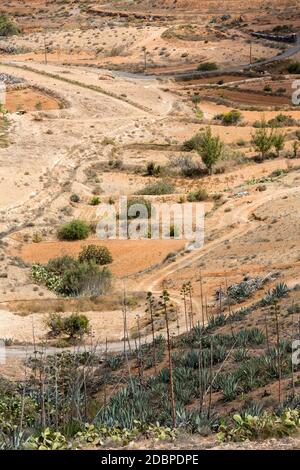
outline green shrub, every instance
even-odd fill
[[[202,72],[207,71],[213,71],[218,69],[218,67],[216,63],[212,62],[202,62],[197,68],[197,70]]]
[[[83,247],[82,251],[80,253],[78,258],[80,262],[89,261],[93,261],[97,264],[100,265],[104,265],[112,263],[113,259],[107,247],[90,244],[90,245]]]
[[[36,264],[32,266],[31,275],[35,282],[46,287],[57,294],[69,297],[77,297],[83,295],[101,295],[107,292],[111,284],[111,272],[106,268],[101,269],[94,261],[82,262],[73,258],[68,256],[52,259],[45,265]]]
[[[277,94],[285,94],[287,90],[287,89],[283,87],[279,87],[276,91]]]
[[[101,201],[99,197],[97,196],[95,196],[91,199],[90,204],[90,205],[95,206],[99,205]]]
[[[88,333],[89,331],[89,321],[87,317],[85,315],[81,314],[72,314],[72,315],[64,319],[63,323],[64,325],[64,330],[67,335],[71,338],[82,338],[83,335]]]
[[[273,138],[274,134],[273,129],[269,130],[268,128],[267,130],[267,125],[266,121],[262,118],[260,125],[260,126],[252,135],[252,142],[256,150],[260,152],[261,156],[261,158],[263,161],[272,148],[273,144]]]
[[[51,314],[48,319],[46,323],[47,326],[50,331],[49,332],[49,336],[53,337],[57,337],[61,335],[63,333],[64,329],[64,321],[60,314]]]
[[[163,181],[161,181],[154,184],[150,184],[141,190],[140,190],[135,194],[142,195],[161,195],[172,194],[174,191],[174,186],[170,183]]]
[[[207,171],[202,168],[201,163],[202,162],[196,161],[189,155],[182,155],[178,157],[172,158],[171,165],[179,168],[181,173],[184,177],[188,177],[190,178],[203,175],[207,173]]]
[[[276,116],[268,121],[268,126],[273,127],[283,127],[287,126],[287,127],[291,126],[291,127],[295,125],[296,123],[295,119],[293,117],[281,113]]]
[[[19,33],[19,30],[17,26],[11,21],[7,15],[1,14],[0,17],[0,36],[9,36],[14,35]]]
[[[263,91],[270,93],[273,91],[272,87],[268,84],[264,86]]]
[[[182,149],[184,151],[189,152],[197,149],[202,142],[202,134],[198,133],[190,139],[185,141],[183,144]]]
[[[194,94],[191,99],[193,103],[197,106],[201,101],[201,97],[199,95],[195,94]]]
[[[89,236],[90,232],[90,228],[88,224],[85,222],[81,220],[74,220],[59,228],[58,233],[58,238],[61,240],[69,240],[67,241],[81,240],[85,239]]]
[[[234,414],[231,424],[222,423],[219,429],[219,434],[218,436],[221,441],[240,441],[264,439],[274,437],[280,438],[291,435],[294,433],[299,431],[300,421],[300,414],[298,410],[293,410],[287,409],[279,416],[266,410],[261,416],[252,416],[249,414],[243,417],[239,414]]]
[[[211,175],[213,171],[213,167],[218,161],[222,157],[224,146],[219,136],[213,136],[212,132],[211,127],[207,127],[202,135],[202,140],[200,146],[196,149],[203,162],[207,168]]]
[[[241,121],[242,117],[242,113],[240,111],[236,110],[232,110],[227,113],[218,115],[215,117],[216,119],[221,120],[223,125],[232,125],[236,124]]]
[[[80,197],[76,194],[72,194],[70,197],[70,201],[76,203],[78,203],[80,201]]]
[[[53,337],[57,337],[63,334],[67,335],[71,338],[82,338],[85,333],[86,335],[89,331],[89,320],[85,315],[81,314],[73,314],[69,316],[64,318],[58,314],[52,314],[47,321],[47,326],[49,329],[49,335]]]
[[[204,201],[208,199],[208,195],[207,191],[203,188],[200,188],[195,191],[188,193],[187,198],[188,202],[199,202]]]
[[[291,64],[290,65],[288,68],[288,72],[291,74],[300,74],[300,62],[295,62]]]
[[[158,176],[160,174],[161,170],[161,169],[160,165],[156,165],[154,162],[150,162],[147,164],[146,171],[147,176]]]
[[[92,262],[86,262],[82,263],[78,262],[77,266],[65,272],[61,279],[61,286],[59,290],[60,294],[70,297],[77,297],[82,295],[89,296],[101,295],[107,292],[110,285],[111,277],[111,272],[106,268],[100,269],[96,263]]]
[[[32,435],[24,447],[29,450],[64,450],[68,449],[68,445],[66,437],[60,432],[53,431],[49,428],[45,428],[36,438]]]

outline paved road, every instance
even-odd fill
[[[300,52],[300,37],[299,35],[297,43],[293,46],[284,51],[284,52],[265,60],[259,61],[252,64],[244,64],[226,69],[219,71],[225,73],[234,73],[243,70],[247,70],[254,69],[258,67],[271,64],[288,58]],[[195,71],[188,73],[183,73],[173,74],[173,78],[177,79],[192,78],[196,78],[200,77],[205,74],[206,76],[209,75],[209,72],[201,72]],[[211,75],[213,75],[217,72],[211,72]]]
[[[283,52],[277,55],[267,59],[250,64],[249,63],[229,68],[217,71],[220,73],[224,73],[229,74],[237,72],[244,70],[248,70],[265,65],[268,65],[291,57],[300,52],[300,36],[298,36],[297,43]],[[131,73],[111,71],[113,73],[117,75],[126,76],[129,78],[141,79],[163,77],[167,78],[184,79],[190,79],[202,77],[203,75],[207,76],[216,74],[216,71],[208,72],[202,72],[195,70],[191,70],[186,72],[172,73],[163,73],[159,75],[149,75],[141,73]]]

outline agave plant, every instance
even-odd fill
[[[233,357],[234,361],[238,363],[243,362],[249,359],[249,352],[246,348],[242,347],[243,348],[240,348],[233,353]]]
[[[241,417],[244,418],[248,415],[253,416],[259,416],[263,413],[264,409],[264,407],[263,403],[257,401],[251,400],[253,401],[246,402],[244,406],[242,408],[240,412]]]
[[[263,332],[257,328],[251,328],[249,329],[244,329],[239,331],[235,336],[236,344],[240,346],[255,345],[265,344],[266,338]]]
[[[289,289],[285,283],[278,283],[273,289],[268,291],[267,293],[261,301],[261,305],[263,306],[267,306],[272,304],[273,303],[277,300],[284,297],[289,293]]]
[[[224,313],[220,313],[220,314],[214,316],[210,319],[208,323],[207,328],[208,331],[225,325],[227,321],[227,319]]]
[[[239,384],[239,379],[236,374],[232,373],[228,374],[227,373],[223,382],[222,393],[223,391],[223,397],[224,401],[231,401],[235,399],[240,392],[241,388]]]

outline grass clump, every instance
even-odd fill
[[[170,183],[165,181],[161,181],[154,184],[150,184],[146,186],[135,194],[140,195],[165,195],[174,193],[174,188],[173,184]]]
[[[189,192],[187,196],[188,203],[189,202],[197,202],[206,201],[208,198],[209,197],[207,192],[206,189],[202,188],[200,188],[195,191]]]

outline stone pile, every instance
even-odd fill
[[[24,82],[24,80],[18,77],[5,73],[0,73],[0,83],[4,83],[6,85],[12,85],[22,83]]]

